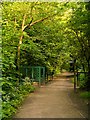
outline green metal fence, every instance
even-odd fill
[[[29,77],[32,82],[38,82],[40,86],[42,84],[40,83],[45,83],[45,67],[39,66],[22,66],[20,70],[21,74],[22,72],[23,77]]]

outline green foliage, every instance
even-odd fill
[[[84,93],[83,91],[80,95],[82,98],[86,99],[90,99],[90,92],[86,91]]]
[[[34,90],[33,86],[31,85],[30,81],[27,77],[23,80],[21,75],[17,69],[17,55],[18,51],[17,48],[19,44],[20,37],[23,35],[22,44],[20,44],[20,65],[33,65],[46,66],[50,72],[54,70],[55,70],[55,73],[59,72],[59,71],[64,69],[69,70],[69,60],[74,59],[76,59],[77,64],[77,68],[79,67],[83,69],[84,71],[88,71],[89,70],[90,58],[90,33],[89,35],[90,30],[88,26],[90,26],[90,18],[89,20],[90,13],[89,9],[86,9],[89,7],[87,7],[89,3],[80,3],[66,2],[68,3],[63,2],[59,3],[55,2],[21,2],[3,2],[2,5],[2,22],[2,36],[2,47],[3,45],[2,54],[2,58],[3,66],[2,70],[3,78],[2,86],[3,92],[2,91],[3,97],[3,118],[6,117],[6,118],[10,117],[14,112],[15,114],[16,109],[23,99],[25,95]],[[84,87],[86,83],[86,79],[85,76],[81,75],[80,78],[80,87]],[[22,26],[24,23],[24,27],[35,22],[36,23],[31,26],[26,27],[22,33]],[[49,17],[48,18],[42,21],[38,22],[36,22],[42,19],[47,17]],[[70,57],[71,54],[74,57]],[[25,18],[24,20],[24,16],[26,16]]]
[[[6,78],[4,78],[4,81],[6,81],[1,83],[3,84],[2,87],[3,91],[2,96],[2,101],[3,99],[2,106],[3,110],[2,108],[3,115],[2,113],[2,118],[7,118],[12,117],[12,116],[16,111],[17,109],[21,104],[27,94],[34,91],[35,89],[31,84],[29,80],[25,78],[25,80],[23,80],[22,85],[21,83],[18,87],[16,83],[13,82],[15,81],[10,81],[12,82],[8,81],[12,78],[7,78],[8,80],[7,82]]]
[[[86,88],[87,76],[84,74],[80,74],[79,77],[79,87],[82,88]]]

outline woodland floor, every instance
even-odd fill
[[[13,117],[16,118],[87,118],[88,116],[88,106],[80,97],[79,99],[78,93],[74,93],[73,86],[73,84],[69,77],[66,77],[70,75],[70,73],[63,73],[59,75],[58,75],[55,77],[54,77],[53,81],[52,81],[45,85],[43,85],[39,88],[33,93],[30,93],[28,97],[26,99],[23,104],[17,112],[17,114]]]

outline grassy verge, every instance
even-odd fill
[[[87,91],[83,91],[80,93],[80,97],[86,99],[90,99],[90,90],[89,92]]]

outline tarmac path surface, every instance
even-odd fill
[[[16,115],[15,114],[15,118],[87,118],[88,107],[83,104],[82,101],[81,101],[77,99],[75,94],[73,90],[73,83],[71,82],[69,77],[65,77],[70,74],[68,73],[62,73],[62,75],[58,75],[55,77],[54,77],[53,81],[52,81],[46,85],[44,85],[42,86],[33,93],[30,93],[30,94],[26,99],[21,107],[18,111]]]

